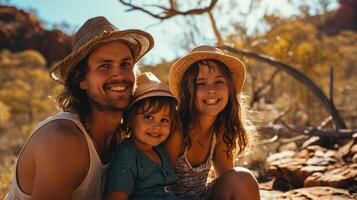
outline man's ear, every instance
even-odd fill
[[[86,90],[87,88],[87,82],[84,80],[80,81],[80,84],[79,85],[82,90]]]

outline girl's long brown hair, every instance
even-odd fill
[[[195,102],[197,89],[196,81],[199,71],[199,65],[202,64],[207,66],[212,69],[213,65],[217,65],[226,79],[228,88],[228,102],[226,106],[218,115],[213,125],[213,132],[223,132],[223,139],[227,147],[227,156],[232,158],[235,153],[241,153],[248,146],[248,135],[243,118],[245,114],[243,102],[239,102],[238,99],[239,95],[236,94],[235,85],[233,81],[232,75],[228,68],[221,62],[216,60],[203,60],[197,62],[190,66],[188,70],[185,73],[179,84],[178,92],[180,101],[178,107],[179,115],[182,122],[182,128],[185,140],[185,146],[190,147],[192,142],[190,136],[193,133],[197,130],[199,124],[198,119],[198,112],[195,106]]]

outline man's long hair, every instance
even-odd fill
[[[62,111],[71,112],[78,114],[81,120],[85,121],[89,116],[91,110],[91,106],[86,91],[80,88],[80,83],[85,77],[88,71],[88,66],[87,62],[88,60],[88,56],[81,61],[69,75],[65,81],[63,91],[57,96],[56,101],[58,106]]]

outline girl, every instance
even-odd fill
[[[107,199],[162,199],[171,200],[176,198],[173,192],[172,187],[177,178],[166,151],[160,144],[166,140],[170,134],[180,129],[180,121],[176,112],[176,105],[177,101],[172,95],[168,87],[164,84],[151,73],[143,73],[137,77],[137,87],[134,93],[134,100],[129,107],[128,111],[124,116],[124,126],[130,133],[130,137],[123,141],[113,159],[109,169],[107,182],[106,193]]]
[[[175,170],[178,177],[178,181],[175,187],[175,193],[179,199],[225,199],[254,200],[259,199],[259,190],[257,181],[247,168],[233,168],[233,157],[247,148],[249,137],[253,133],[254,127],[246,118],[243,103],[239,97],[245,78],[245,66],[236,58],[225,54],[216,48],[208,46],[198,46],[187,55],[181,58],[171,66],[169,76],[169,83],[171,91],[179,101],[178,110],[182,123],[183,134],[177,134],[169,139],[165,145],[175,166]],[[211,182],[207,181],[212,163],[218,178]],[[250,133],[248,128],[253,126]]]

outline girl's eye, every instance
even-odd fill
[[[165,118],[164,118],[160,121],[164,123],[169,123],[171,121],[169,119]]]
[[[144,115],[144,120],[149,121],[153,120],[153,116],[151,115]]]
[[[225,84],[226,82],[226,80],[224,79],[218,79],[220,80],[216,80],[216,84]]]
[[[201,87],[205,85],[205,83],[203,82],[198,82],[196,83],[197,87]]]

